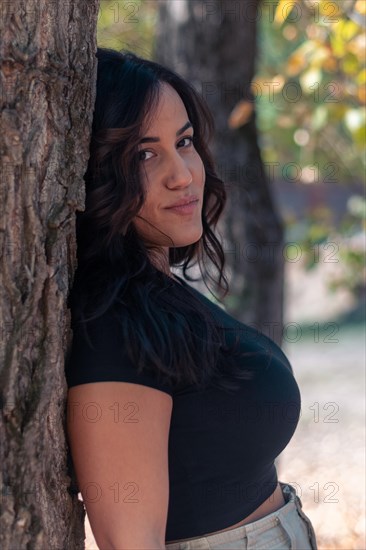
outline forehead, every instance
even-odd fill
[[[154,109],[154,113],[150,113],[150,119],[148,123],[144,125],[144,132],[154,128],[159,128],[162,124],[180,127],[188,120],[188,115],[183,102],[179,95],[175,90],[175,89],[165,82],[160,84],[159,99]]]

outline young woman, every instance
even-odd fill
[[[78,265],[70,296],[73,336],[66,362],[68,393],[67,431],[76,478],[97,544],[102,550],[201,549],[317,549],[314,530],[292,485],[278,481],[274,461],[291,439],[300,416],[300,393],[289,363],[280,348],[266,336],[241,323],[186,282],[188,268],[197,262],[206,285],[208,280],[225,295],[229,287],[224,272],[224,253],[214,229],[225,205],[224,183],[218,178],[207,145],[213,130],[213,119],[198,92],[174,72],[129,53],[98,48],[97,88],[89,162],[86,174],[86,209],[77,215]],[[182,267],[184,278],[172,275],[171,266]],[[213,277],[210,266],[217,270],[217,278]]]

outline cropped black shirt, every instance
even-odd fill
[[[158,389],[172,396],[173,405],[169,437],[169,501],[165,543],[173,540],[197,537],[223,529],[239,522],[261,505],[274,492],[278,480],[274,460],[283,450],[292,438],[299,419],[301,402],[299,389],[286,356],[272,340],[249,326],[239,322],[182,279],[177,277],[188,292],[194,292],[210,311],[218,326],[240,331],[240,345],[244,350],[260,352],[251,360],[264,362],[262,372],[252,380],[239,381],[240,389],[231,394],[209,385],[204,391],[189,386],[176,390],[158,380],[154,373],[146,372],[139,374],[125,352],[124,344],[108,314],[88,324],[94,348],[90,348],[81,330],[73,330],[73,341],[67,357],[65,370],[68,387],[90,382],[107,381],[122,381],[144,385]]]

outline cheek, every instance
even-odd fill
[[[147,189],[144,203],[139,212],[138,215],[147,219],[151,219],[156,218],[156,213],[159,207],[160,202],[158,193],[154,192],[154,190],[150,188],[151,189]]]
[[[195,173],[197,181],[203,185],[206,177],[204,165],[202,160],[198,153],[196,153],[193,160],[192,167]]]

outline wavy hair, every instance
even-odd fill
[[[145,191],[139,176],[138,142],[141,138],[142,124],[152,116],[156,108],[162,83],[167,83],[173,87],[183,101],[194,130],[193,143],[202,160],[206,174],[202,211],[203,232],[200,240],[187,246],[169,248],[169,265],[183,268],[184,279],[195,281],[185,273],[193,265],[198,264],[205,286],[208,278],[225,297],[228,291],[228,282],[224,272],[225,258],[222,247],[214,231],[226,203],[226,193],[223,182],[216,174],[213,160],[207,145],[213,135],[214,123],[208,107],[193,86],[173,71],[155,62],[141,58],[129,51],[98,48],[96,95],[88,167],[84,177],[86,194],[85,210],[76,214],[77,259],[78,263],[69,300],[74,321],[85,325],[111,308],[117,315],[128,354],[138,369],[152,369],[169,385],[194,384],[201,389],[210,381],[218,387],[228,390],[239,387],[226,375],[230,373],[239,379],[250,379],[254,376],[250,368],[238,367],[236,357],[244,355],[238,351],[238,337],[233,345],[228,345],[219,327],[215,325],[210,311],[189,288],[175,283],[154,265],[146,245],[138,233],[132,221],[145,201]],[[214,278],[207,267],[209,263],[217,269],[218,277]],[[219,367],[220,358],[225,364],[225,373]]]

